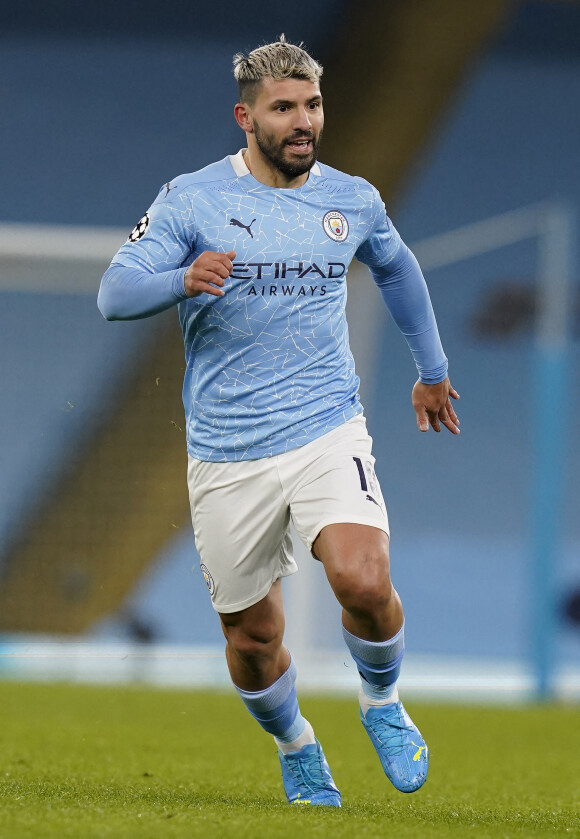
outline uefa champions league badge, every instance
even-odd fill
[[[345,217],[342,213],[336,210],[331,210],[324,215],[323,220],[323,227],[326,233],[333,241],[342,242],[347,238],[349,228],[347,219]]]
[[[212,576],[209,570],[205,564],[201,564],[200,567],[202,573],[205,581],[207,585],[210,595],[213,595],[215,590],[215,584]]]
[[[149,226],[150,221],[150,217],[147,211],[142,218],[138,222],[131,232],[128,238],[128,242],[135,243],[143,237]]]

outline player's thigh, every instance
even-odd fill
[[[372,454],[372,440],[367,431],[364,418],[359,416],[302,448],[299,454],[299,460],[294,465],[297,471],[290,504],[293,522],[302,540],[310,550],[317,537],[323,529],[335,524],[355,524],[373,528],[388,536],[389,530],[388,516],[380,486],[374,470],[375,459]]]
[[[214,609],[222,614],[240,612],[265,598],[275,580],[296,570],[288,532],[289,512],[272,459],[222,463],[202,462],[189,457],[188,480],[192,517],[196,546],[201,558],[201,568],[210,593]]]

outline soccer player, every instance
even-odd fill
[[[290,521],[323,568],[343,611],[343,636],[360,673],[360,716],[389,779],[401,792],[413,792],[426,781],[428,747],[398,698],[397,683],[404,650],[404,613],[389,572],[389,525],[361,405],[345,317],[347,269],[354,256],[368,265],[392,316],[408,342],[420,375],[411,393],[419,431],[444,427],[458,435],[458,420],[449,398],[458,396],[447,378],[447,367],[426,285],[417,262],[391,223],[377,190],[360,177],[352,177],[316,161],[323,128],[320,66],[304,49],[281,39],[233,59],[240,100],[234,109],[235,119],[246,136],[247,148],[193,173],[169,181],[114,258],[102,281],[98,304],[107,320],[148,317],[177,304],[185,343],[186,369],[183,393],[187,428],[188,476],[193,526],[203,574],[226,639],[226,657],[232,681],[251,715],[276,740],[288,802],[341,807],[341,797],[310,722],[301,715],[295,691],[296,667],[283,643],[284,621],[281,578],[296,571],[289,531]]]

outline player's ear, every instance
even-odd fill
[[[249,107],[243,103],[237,103],[234,108],[234,116],[240,128],[247,133],[253,133],[253,124]]]

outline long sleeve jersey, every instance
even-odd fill
[[[256,180],[245,165],[242,151],[197,172],[177,177],[162,187],[156,200],[119,250],[103,278],[97,304],[107,320],[145,318],[177,304],[185,346],[186,368],[183,391],[188,451],[197,460],[234,461],[272,456],[305,444],[321,436],[362,411],[345,315],[347,270],[354,257],[367,264],[394,319],[406,338],[423,382],[436,383],[446,378],[447,366],[426,284],[417,262],[388,217],[378,191],[367,182],[316,162],[304,186],[289,189],[269,187]],[[205,250],[237,253],[222,298],[205,293],[191,299],[185,294],[184,277],[188,266]]]

